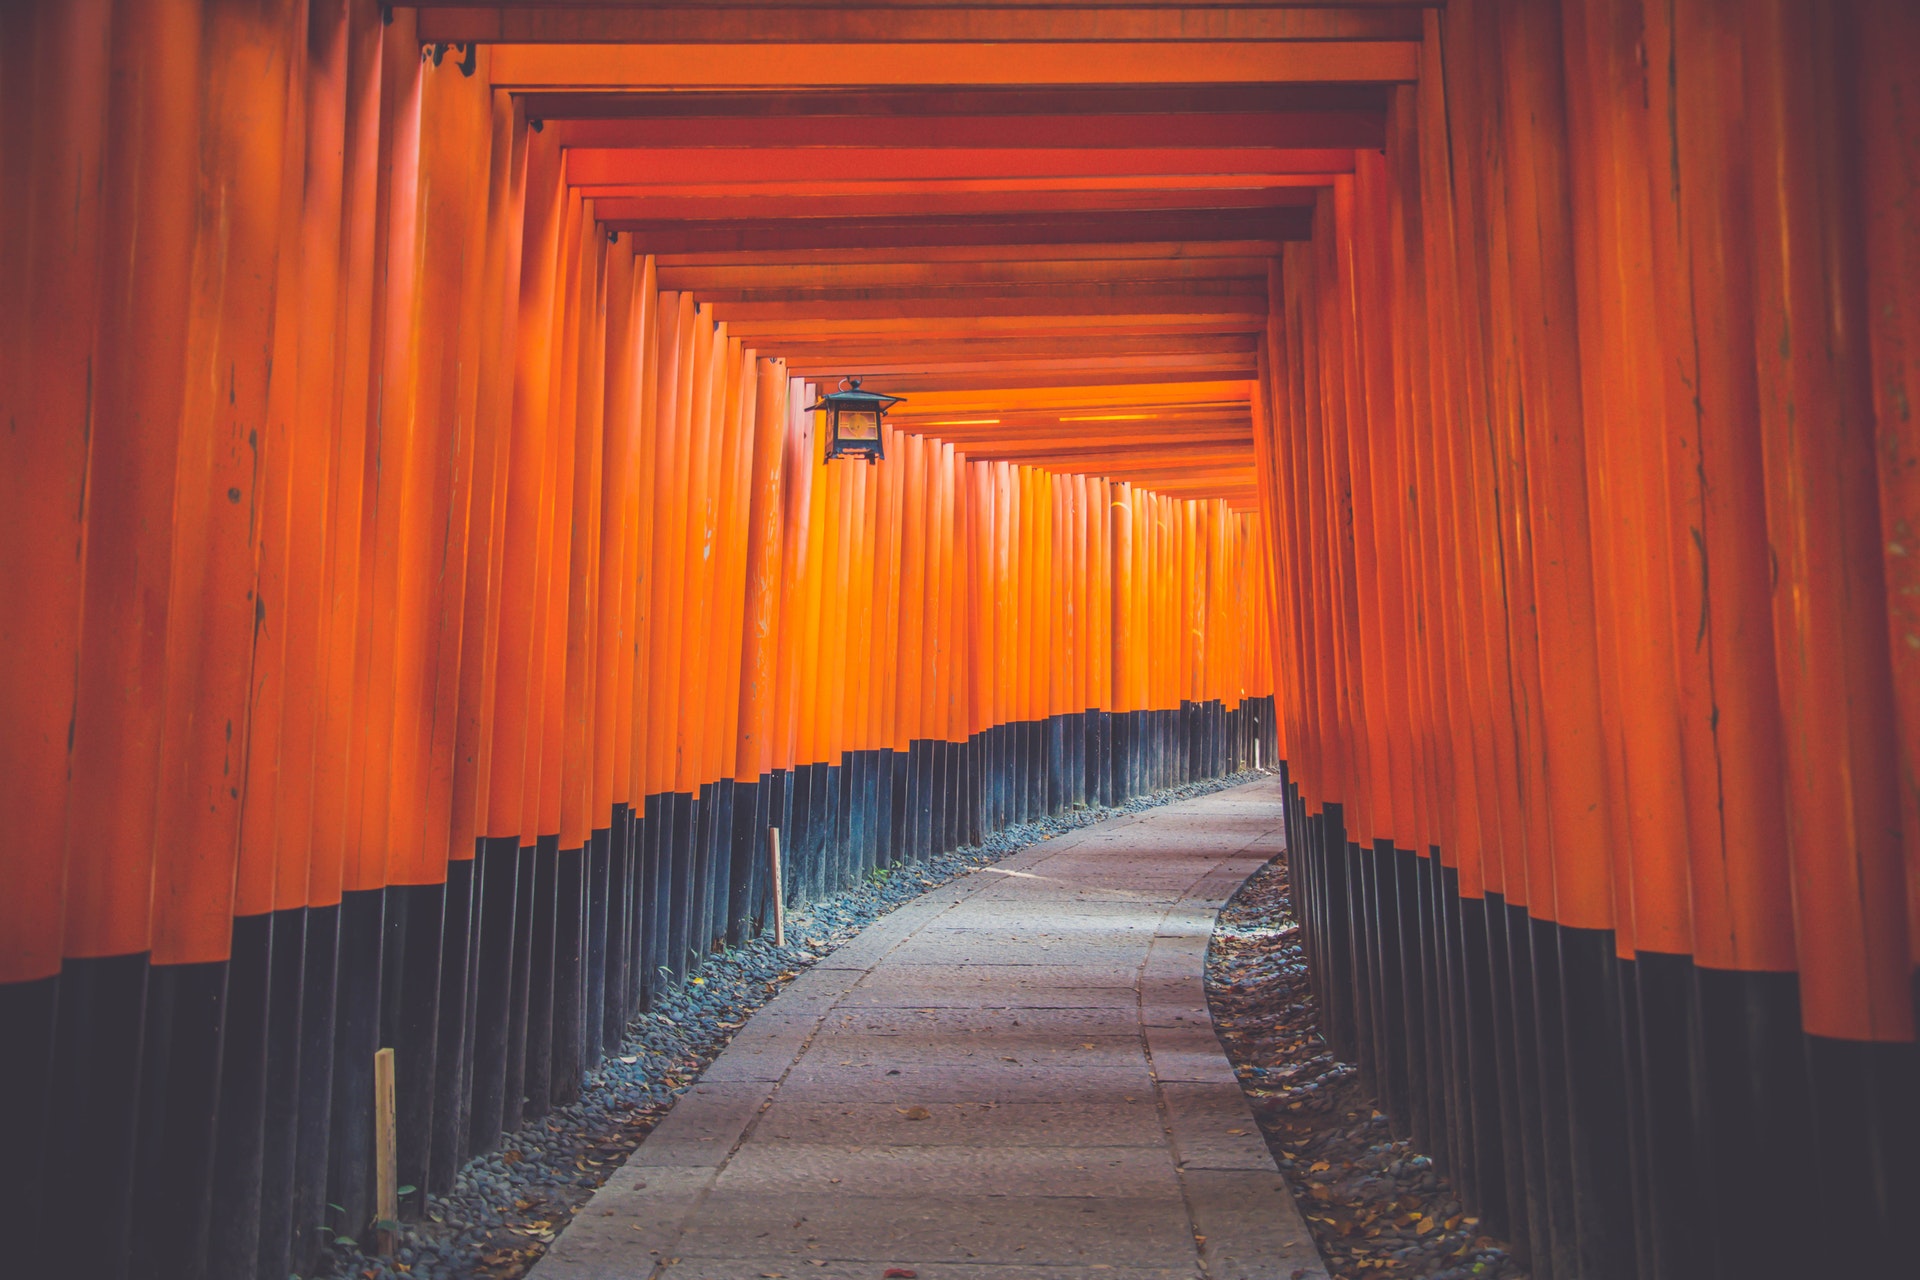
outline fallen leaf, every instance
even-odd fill
[[[917,1280],[917,1271],[907,1268],[893,1267],[886,1270],[883,1274],[885,1280]]]
[[[1231,1128],[1225,1131],[1230,1135],[1244,1135],[1246,1131],[1240,1128]]]
[[[932,1118],[932,1112],[923,1106],[916,1105],[906,1108],[895,1108],[910,1121],[925,1120]]]

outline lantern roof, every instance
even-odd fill
[[[868,391],[861,389],[862,379],[855,377],[842,380],[849,384],[847,389],[821,394],[814,404],[806,406],[806,411],[825,409],[872,409],[883,413],[894,404],[902,402],[906,398]]]

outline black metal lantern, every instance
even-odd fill
[[[843,379],[844,389],[823,395],[812,405],[807,406],[808,411],[825,410],[827,414],[828,445],[825,458],[831,460],[842,455],[864,456],[869,463],[875,463],[883,457],[881,424],[888,409],[905,398],[861,390],[861,378]]]

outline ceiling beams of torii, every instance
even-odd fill
[[[738,335],[820,383],[855,373],[910,399],[892,415],[899,427],[950,440],[967,454],[1111,476],[1171,494],[1252,502],[1251,396],[1267,313],[1267,265],[1282,242],[1307,236],[1316,191],[1352,170],[1354,149],[1382,146],[1385,86],[1414,78],[1421,9],[1400,3],[1175,5],[1041,1],[976,5],[893,0],[837,5],[728,0],[662,5],[595,2],[444,5],[428,2],[417,17],[423,41],[490,44],[489,74],[565,147],[567,176],[606,225],[658,257],[660,287],[694,292]]]

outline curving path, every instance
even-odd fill
[[[1210,1026],[1201,971],[1215,913],[1244,878],[1283,847],[1278,783],[1260,782],[1070,832],[905,905],[805,972],[751,1020],[625,1166],[594,1196],[532,1274],[534,1280],[860,1278],[912,1272],[923,1280],[1032,1280],[1093,1276],[1122,1280],[1323,1280],[1325,1272]]]

